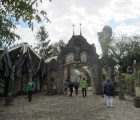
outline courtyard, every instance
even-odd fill
[[[32,102],[28,102],[27,96],[25,95],[16,97],[14,100],[14,105],[9,107],[5,107],[4,104],[4,100],[1,100],[0,111],[0,120],[140,120],[140,110],[139,108],[135,108],[133,104],[133,98],[129,96],[125,96],[127,100],[123,101],[120,101],[117,95],[114,99],[113,103],[114,107],[110,108],[106,107],[102,96],[93,94],[92,93],[91,91],[88,91],[88,94],[86,98],[83,98],[81,94],[77,96],[73,95],[72,99],[67,96],[60,95],[50,96],[46,96],[45,93],[41,93],[33,95],[33,99]]]

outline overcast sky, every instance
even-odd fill
[[[50,39],[52,43],[60,40],[61,39],[65,41],[66,43],[71,38],[73,33],[72,28],[72,24],[75,24],[75,34],[79,36],[80,32],[79,27],[80,29],[79,23],[82,23],[82,34],[87,40],[90,44],[95,44],[97,51],[97,52],[100,56],[101,52],[101,49],[98,40],[97,32],[101,32],[103,27],[106,25],[110,26],[112,28],[114,36],[122,34],[139,34],[140,32],[140,0],[52,0],[52,2],[49,2],[49,0],[41,0],[43,1],[43,3],[39,5],[39,9],[42,9],[46,11],[49,19],[50,19],[51,23],[47,23],[43,22],[39,24],[34,26],[34,31],[31,31],[26,25],[22,24],[19,25],[17,31],[16,29],[16,33],[20,35],[22,40],[18,41],[19,42],[28,42],[29,44],[34,46],[36,42],[34,37],[36,32],[41,25],[45,25],[46,29],[47,32],[48,30],[49,35],[49,39]]]

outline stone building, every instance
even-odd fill
[[[8,49],[1,50],[1,69],[0,69],[2,74],[0,74],[0,87],[1,95],[3,95],[7,96],[9,88],[9,85],[11,81],[11,75],[13,67],[15,68],[13,77],[14,80],[12,84],[12,89],[13,93],[11,93],[17,95],[15,94],[26,93],[27,91],[27,84],[29,80],[30,79],[31,79],[35,82],[36,86],[36,91],[39,91],[43,89],[46,83],[44,79],[45,79],[46,70],[46,66],[45,62],[32,48],[29,44],[25,43],[21,43],[23,44],[20,44]]]

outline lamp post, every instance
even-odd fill
[[[140,108],[140,82],[138,78],[138,67],[135,59],[133,63],[134,75],[134,80],[135,88],[135,92],[134,105],[135,107]]]
[[[122,71],[122,67],[119,65],[118,69],[119,75],[119,89],[120,87],[119,96],[120,101],[121,100],[125,100],[124,91],[123,91],[122,78],[122,74],[121,76]]]

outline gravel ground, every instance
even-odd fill
[[[0,111],[0,120],[140,120],[140,108],[135,108],[133,104],[133,98],[126,96],[126,100],[124,101],[120,101],[117,96],[116,98],[115,96],[113,103],[115,108],[107,108],[104,103],[103,98],[104,97],[92,94],[92,92],[88,91],[88,95],[86,98],[82,98],[82,95],[80,94],[77,96],[72,96],[74,97],[70,98],[67,96],[59,95],[51,96],[47,96],[44,94],[38,94],[33,96],[33,99],[31,103],[28,102],[27,97],[28,96],[19,96],[14,99],[14,105],[9,107],[5,107],[4,105],[4,101],[1,100]]]

